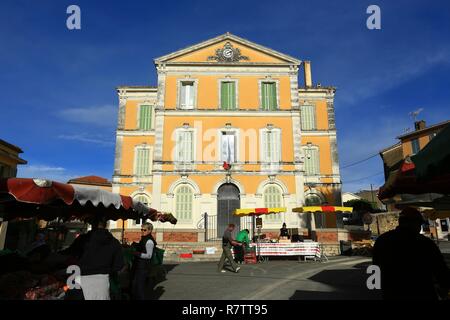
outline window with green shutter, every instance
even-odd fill
[[[281,191],[279,187],[275,185],[269,185],[264,191],[264,207],[268,208],[281,207],[282,207],[282,195]],[[281,220],[281,215],[279,214],[270,214],[272,215],[267,215],[266,218],[269,221],[277,221]]]
[[[176,156],[176,162],[190,163],[194,161],[194,141],[193,137],[194,133],[192,130],[178,130],[177,133]]]
[[[193,201],[193,195],[192,188],[186,185],[182,185],[176,190],[175,201],[175,214],[176,218],[182,221],[190,220],[192,219]]]
[[[304,105],[302,106],[301,107],[301,124],[302,130],[315,130],[316,128],[316,110],[315,106],[311,105]]]
[[[277,110],[278,106],[277,105],[277,100],[276,83],[274,82],[262,82],[261,87],[261,88],[262,110]]]
[[[236,108],[236,83],[233,81],[225,81],[221,82],[221,109],[224,110],[235,110]]]
[[[140,176],[150,175],[150,163],[151,162],[150,155],[150,149],[148,148],[138,148],[136,149],[135,170],[135,175]]]
[[[265,163],[275,164],[279,164],[281,160],[281,133],[279,129],[274,129],[270,130],[263,130],[261,136],[262,142],[261,140],[262,152],[262,157],[261,161]]]
[[[139,129],[142,130],[149,130],[153,128],[151,128],[152,122],[152,106],[148,105],[141,105],[139,109]]]
[[[305,153],[305,162],[304,164],[306,175],[316,175],[320,174],[319,159],[319,150],[316,148],[306,148],[304,149]]]

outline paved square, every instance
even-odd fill
[[[363,257],[336,257],[325,263],[313,262],[299,262],[295,260],[276,260],[254,265],[243,265],[238,274],[228,271],[224,273],[217,272],[217,262],[200,262],[184,263],[176,265],[167,265],[168,272],[166,280],[157,284],[154,292],[155,298],[164,299],[189,299],[200,300],[207,299],[220,300],[241,299],[245,300],[260,299],[296,299],[304,300],[313,299],[380,299],[380,292],[368,290],[366,286],[366,269],[371,260]]]

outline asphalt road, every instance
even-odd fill
[[[299,262],[295,260],[277,260],[255,265],[243,265],[239,273],[228,272],[224,273],[217,273],[217,262],[196,262],[165,266],[168,271],[166,280],[157,284],[153,293],[153,298],[183,300],[188,299],[201,300],[208,299],[217,300],[242,299],[246,300],[259,299],[303,300],[314,299],[380,299],[380,292],[376,290],[368,290],[366,286],[366,268],[370,263],[370,259],[361,257],[337,257],[323,263],[309,261],[305,262]]]

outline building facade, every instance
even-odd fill
[[[158,86],[118,86],[119,108],[114,171],[112,182],[112,191],[128,195],[161,211],[172,212],[179,220],[173,230],[163,230],[163,225],[156,224],[157,240],[191,242],[204,240],[203,220],[205,212],[219,237],[226,224],[232,222],[243,229],[247,224],[246,218],[236,219],[231,213],[237,208],[270,207],[287,207],[285,214],[264,217],[265,231],[278,230],[285,221],[289,227],[301,230],[336,227],[335,217],[330,216],[322,226],[316,226],[314,219],[302,214],[292,213],[292,208],[307,204],[320,204],[341,205],[341,181],[339,171],[334,112],[334,100],[335,88],[312,84],[310,62],[300,60],[228,33],[153,60],[158,74]],[[139,231],[139,223],[127,221],[125,227],[129,237]],[[299,70],[303,69],[304,85],[299,85]]]
[[[27,164],[27,161],[20,158],[20,154],[23,153],[22,149],[16,146],[5,141],[0,139],[0,178],[5,178],[16,177],[17,173],[17,166],[20,165]]]
[[[22,149],[12,144],[0,139],[0,178],[11,178],[16,177],[17,173],[17,166],[27,164],[27,161],[19,157],[21,153],[23,153]],[[8,222],[4,221],[0,218],[0,251],[4,248],[6,237]]]

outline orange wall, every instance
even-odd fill
[[[175,143],[172,136],[175,129],[183,126],[184,123],[188,123],[192,127],[196,126],[194,121],[200,121],[202,125],[202,131],[204,135],[207,130],[212,134],[205,136],[203,143],[203,150],[212,143],[217,144],[217,129],[225,127],[225,123],[231,123],[231,126],[240,129],[241,142],[245,131],[250,129],[248,137],[252,136],[255,137],[257,148],[257,154],[253,157],[255,161],[259,161],[259,129],[265,127],[269,123],[274,125],[274,127],[281,128],[282,146],[282,161],[293,161],[293,143],[292,122],[290,117],[276,117],[269,119],[262,117],[220,117],[194,116],[190,117],[184,116],[166,116],[164,123],[164,142],[163,159],[166,161],[172,161],[172,151],[175,147]],[[242,142],[239,144],[240,148],[240,161],[244,161],[243,156],[245,153],[245,160],[249,161],[250,157],[250,153],[252,149],[249,142],[250,138],[245,139],[245,147]],[[196,160],[200,162],[203,152],[197,144],[197,155]],[[195,139],[199,144],[200,137]],[[197,135],[200,135],[200,131],[198,131]]]
[[[225,178],[225,174],[217,174],[219,175],[191,176],[189,178],[198,184],[201,193],[212,193],[214,186]],[[255,176],[233,175],[233,179],[239,182],[244,188],[246,194],[255,194],[260,183],[267,179],[267,176]],[[295,180],[294,176],[278,176],[277,178],[283,182],[288,189],[290,193],[295,193]],[[163,176],[162,183],[162,193],[167,193],[172,183],[179,180],[179,176]]]
[[[217,49],[222,49],[227,42],[231,43],[233,47],[237,48],[241,51],[241,55],[249,57],[249,62],[256,63],[254,62],[265,63],[281,63],[286,62],[280,59],[248,47],[239,43],[232,41],[226,40],[196,51],[182,56],[172,60],[174,62],[210,62],[208,59],[209,56],[214,56]]]
[[[219,105],[219,79],[225,79],[225,74],[216,76],[208,75],[203,75],[193,76],[189,79],[198,80],[197,97],[197,109],[217,109]],[[260,107],[258,87],[258,82],[266,78],[259,76],[243,76],[238,74],[229,76],[231,80],[238,79],[238,100],[239,108],[248,109],[257,109]],[[178,75],[166,75],[165,103],[166,109],[175,109],[177,100],[177,79],[185,79],[186,77]],[[272,80],[279,80],[280,109],[291,109],[290,80],[289,76],[283,76],[281,77],[272,77]]]
[[[319,147],[320,171],[322,175],[332,175],[331,147],[329,141],[329,137],[325,136],[312,136],[302,135],[302,145],[307,145],[308,141],[315,145]]]
[[[123,139],[122,153],[121,170],[121,174],[125,175],[129,175],[133,174],[134,158],[134,150],[135,146],[145,143],[149,145],[154,145],[154,136],[124,136]]]

